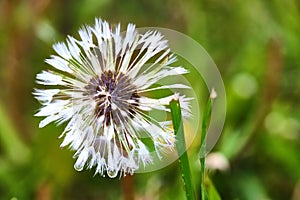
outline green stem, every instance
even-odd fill
[[[170,105],[174,130],[176,137],[176,146],[179,157],[179,163],[184,184],[187,199],[190,200],[194,200],[195,196],[194,189],[192,184],[191,175],[188,157],[186,150],[186,146],[185,142],[184,133],[181,110],[179,101],[174,99],[175,100],[171,100]],[[180,152],[181,154],[183,151],[183,153],[180,157]]]
[[[205,167],[206,149],[206,142],[207,132],[209,125],[211,117],[212,107],[213,101],[215,97],[216,99],[216,93],[213,89],[206,105],[203,117],[202,126],[201,142],[200,153],[201,174],[201,198],[202,200],[206,200],[208,199],[207,194],[205,187]]]

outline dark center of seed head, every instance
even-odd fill
[[[106,125],[110,125],[112,121],[118,126],[122,123],[119,121],[127,121],[130,116],[130,118],[134,117],[135,111],[139,103],[139,96],[136,91],[136,87],[131,83],[131,79],[123,73],[119,73],[113,72],[109,70],[102,73],[102,74],[91,79],[85,87],[86,91],[84,93],[85,96],[90,96],[95,100],[96,104],[94,113],[97,118],[104,115],[104,122]],[[128,104],[128,100],[133,100],[133,102]],[[128,113],[125,116],[124,113]]]

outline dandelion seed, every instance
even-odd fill
[[[74,167],[78,172],[86,168],[95,168],[96,172],[103,176],[107,175],[112,178],[118,175],[133,174],[141,165],[146,166],[152,162],[152,157],[147,146],[141,138],[141,132],[146,133],[152,141],[158,156],[167,149],[172,149],[175,141],[173,130],[168,120],[158,121],[147,115],[147,111],[158,110],[169,112],[168,103],[175,95],[182,102],[183,116],[186,117],[190,115],[190,98],[176,94],[157,99],[147,97],[146,93],[156,90],[184,88],[189,88],[185,85],[181,84],[165,85],[157,87],[152,86],[163,78],[188,73],[183,67],[170,67],[175,60],[175,56],[171,54],[166,41],[158,31],[149,31],[144,34],[139,34],[132,23],[128,25],[125,34],[120,33],[120,24],[113,28],[107,22],[97,18],[94,26],[86,26],[79,30],[80,41],[68,35],[66,43],[57,43],[53,47],[57,54],[50,57],[46,62],[54,67],[56,71],[50,70],[44,71],[37,75],[37,83],[52,88],[46,89],[36,89],[33,93],[35,97],[43,106],[35,115],[45,117],[38,126],[43,127],[52,122],[59,124],[66,123],[66,127],[60,137],[64,139],[60,147],[68,146],[76,152],[74,156],[76,160]]]

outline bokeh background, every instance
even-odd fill
[[[42,129],[37,128],[40,119],[32,116],[40,106],[31,94],[35,85],[35,74],[49,67],[43,62],[53,51],[51,46],[54,42],[61,41],[69,34],[74,36],[82,24],[93,24],[96,16],[114,23],[122,22],[124,28],[130,21],[139,27],[152,26],[170,28],[186,34],[200,43],[211,56],[219,68],[225,84],[227,95],[227,117],[222,135],[212,152],[217,154],[209,155],[208,164],[210,178],[222,199],[300,199],[300,85],[300,0],[254,0],[250,1],[236,0],[191,0],[187,1],[173,0],[130,0],[126,1],[106,0],[61,1],[57,0],[0,0],[0,7],[0,199],[133,199],[185,199],[184,192],[177,162],[161,170],[144,174],[139,174],[119,180],[93,176],[93,171],[76,172],[73,168],[73,152],[59,148],[61,140],[57,139],[63,128],[52,124]],[[196,137],[195,144],[190,147],[189,154],[195,188],[199,192],[199,166],[198,162],[199,142]],[[208,95],[207,90],[201,90],[202,106]],[[190,82],[197,84],[202,82],[196,78]]]

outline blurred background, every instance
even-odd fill
[[[152,26],[170,28],[186,34],[201,44],[211,56],[220,70],[227,91],[227,117],[221,138],[207,159],[208,172],[211,180],[222,199],[300,199],[300,77],[300,0],[254,0],[250,1],[234,0],[191,0],[187,1],[173,0],[130,0],[126,1],[108,0],[59,1],[55,0],[0,0],[0,159],[0,199],[35,199],[39,200],[58,199],[184,199],[184,191],[177,162],[161,170],[144,174],[137,174],[122,180],[105,178],[98,176],[93,177],[94,170],[77,172],[73,169],[73,152],[59,148],[61,140],[57,139],[63,129],[52,124],[42,129],[37,128],[40,118],[32,117],[40,106],[31,94],[35,86],[35,74],[49,67],[43,61],[53,53],[52,43],[64,40],[67,34],[77,36],[77,31],[82,24],[93,24],[96,16],[114,23],[122,22],[123,30],[128,22],[133,22],[139,27]],[[199,165],[198,161],[199,143],[197,138],[189,150],[190,161],[195,189],[199,192]],[[207,90],[200,90],[204,106],[208,95]],[[189,80],[195,84],[201,83],[200,79]]]

